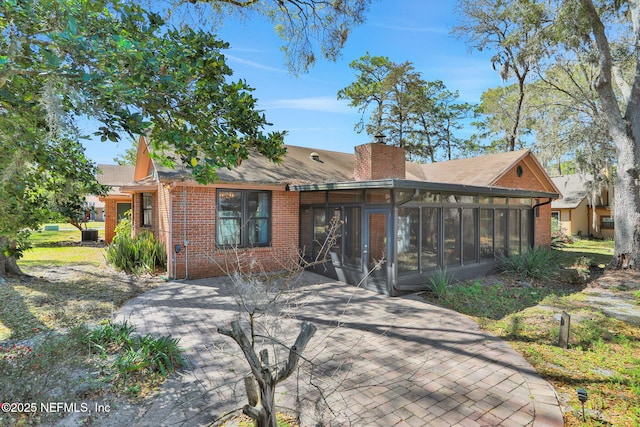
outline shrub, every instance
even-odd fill
[[[118,269],[130,273],[139,274],[145,272],[153,272],[166,266],[166,252],[163,244],[155,238],[151,232],[144,230],[139,233],[134,237],[131,236],[131,222],[129,218],[125,218],[117,226],[115,232],[115,236],[111,244],[108,246],[106,256],[107,262],[113,265]]]
[[[429,287],[439,300],[445,297],[448,289],[449,289],[452,283],[452,277],[446,272],[446,267],[442,269],[438,269],[434,274],[429,277]]]
[[[107,367],[113,371],[116,384],[121,386],[131,394],[138,394],[141,389],[138,383],[143,380],[154,382],[158,376],[164,378],[185,364],[178,345],[179,339],[168,336],[156,338],[150,334],[143,336],[132,336],[135,327],[125,322],[121,324],[109,323],[86,333],[84,337],[84,342],[89,344],[92,351],[97,351],[103,355],[112,354],[116,355],[111,364]]]
[[[558,254],[555,251],[538,247],[536,247],[520,254],[513,254],[507,257],[503,256],[498,256],[498,266],[501,271],[516,275],[522,280],[527,278],[534,279],[542,279],[552,277],[559,268]]]
[[[560,248],[566,245],[574,242],[574,238],[566,233],[564,229],[560,225],[557,219],[553,218],[551,225],[551,244],[552,248]]]

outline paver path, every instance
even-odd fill
[[[303,409],[302,425],[370,426],[563,426],[562,415],[555,392],[524,359],[504,342],[480,330],[473,321],[454,312],[425,303],[416,296],[390,298],[309,273],[303,273],[295,299],[289,302],[289,317],[281,322],[283,340],[291,346],[299,329],[300,320],[310,321],[319,328],[303,354],[310,362],[303,362],[298,372],[278,387],[277,404],[292,411],[297,405]],[[138,332],[178,337],[193,368],[168,381],[154,402],[130,414],[130,426],[163,425],[208,425],[246,403],[242,378],[249,368],[233,340],[216,332],[218,327],[229,327],[230,321],[238,317],[238,309],[228,277],[203,280],[167,283],[130,301],[118,313],[118,320],[127,320],[136,325]]]

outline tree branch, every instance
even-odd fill
[[[232,329],[230,330],[222,328],[218,328],[218,332],[222,334],[230,337],[235,340],[243,352],[253,374],[257,381],[261,384],[267,382],[262,369],[262,365],[259,359],[251,345],[251,343],[240,326],[239,321],[235,320],[231,322]]]
[[[276,374],[274,381],[274,385],[289,377],[297,365],[299,359],[309,341],[318,329],[314,325],[308,322],[302,322],[300,332],[293,346],[290,348],[288,360],[284,367]]]

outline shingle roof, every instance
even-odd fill
[[[584,183],[593,178],[589,175],[572,174],[574,175],[570,175],[551,177],[551,179],[560,190],[564,198],[552,202],[551,207],[556,209],[567,208],[572,209],[577,207],[587,196],[588,192],[585,188]]]
[[[353,181],[355,155],[353,154],[298,146],[286,145],[287,153],[282,163],[274,164],[262,156],[254,155],[243,161],[241,165],[233,169],[221,168],[216,172],[220,181],[225,182],[297,184]],[[517,161],[528,154],[528,149],[512,152],[502,153],[429,164],[406,162],[406,179],[411,180],[481,186],[490,186]],[[166,167],[156,166],[160,180],[172,180],[182,176],[179,168],[171,169]],[[312,152],[318,155],[316,161],[311,156]]]
[[[426,180],[434,182],[451,183],[464,185],[491,186],[511,167],[518,161],[529,153],[529,149],[509,152],[492,154],[469,158],[459,159],[442,162],[420,165]]]
[[[109,186],[113,189],[108,194],[120,194],[118,190],[120,186],[128,184],[133,181],[135,166],[108,165],[102,164],[97,166],[100,171],[98,174],[97,179],[100,184]]]

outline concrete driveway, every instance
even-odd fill
[[[554,389],[536,373],[532,367],[503,341],[480,330],[473,321],[454,312],[425,303],[415,296],[390,298],[305,272],[300,278],[294,300],[289,301],[287,318],[280,322],[281,331],[276,335],[289,345],[293,344],[301,320],[312,322],[319,328],[304,353],[305,359],[297,372],[277,388],[277,404],[289,411],[303,408],[302,425],[368,426],[563,426],[563,419]],[[136,325],[138,332],[178,337],[192,367],[166,382],[159,396],[130,413],[128,426],[165,425],[191,426],[211,425],[243,406],[246,402],[242,378],[249,370],[235,341],[216,332],[218,327],[228,328],[230,322],[238,317],[238,306],[228,277],[193,281],[169,282],[132,300],[118,312],[117,321],[126,320]],[[274,344],[270,348],[282,350],[282,346]]]

